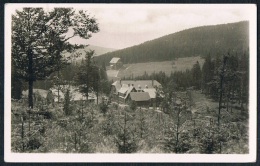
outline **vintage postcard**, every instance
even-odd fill
[[[4,116],[5,124],[4,147],[5,152],[4,157],[6,162],[162,162],[256,162],[256,62],[256,5],[250,4],[58,4],[10,4],[5,4],[5,109]]]

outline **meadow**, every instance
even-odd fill
[[[165,74],[169,76],[172,73],[176,71],[184,71],[192,68],[194,64],[198,61],[201,67],[204,63],[204,59],[203,59],[199,56],[195,57],[178,58],[178,59],[172,61],[154,62],[139,63],[129,64],[124,64],[123,68],[120,69],[119,72],[116,70],[107,70],[107,74],[109,79],[117,80],[118,78],[129,77],[133,77],[142,76],[145,72],[149,75],[153,73],[159,73],[160,71],[165,72]]]

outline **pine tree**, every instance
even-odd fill
[[[68,62],[68,59],[63,57],[61,53],[66,50],[70,51],[72,47],[68,40],[76,36],[86,39],[91,38],[91,33],[95,33],[99,31],[98,26],[95,19],[90,17],[85,11],[79,11],[76,15],[75,11],[70,8],[56,8],[49,12],[45,12],[42,8],[24,8],[20,11],[17,10],[12,17],[12,62],[15,67],[20,78],[28,82],[29,92],[28,96],[29,98],[28,103],[29,107],[33,108],[33,83],[37,80],[43,80],[47,76],[56,71],[60,70],[62,66]],[[73,35],[68,37],[65,35],[69,29],[73,29]]]
[[[77,83],[80,87],[80,91],[85,94],[87,100],[88,102],[88,96],[93,84],[90,83],[92,83],[94,78],[94,74],[93,74],[95,66],[94,66],[92,57],[94,56],[94,51],[92,50],[88,51],[85,51],[85,61],[83,61],[82,65],[81,65],[79,70],[77,74],[76,72],[76,85]]]
[[[71,115],[72,112],[70,102],[71,102],[71,98],[70,91],[71,90],[67,89],[65,94],[64,97],[64,107],[63,108],[65,115]]]
[[[202,88],[201,87],[201,78],[202,74],[199,62],[197,60],[197,63],[193,66],[192,71],[192,76],[194,84],[194,86],[198,89]]]

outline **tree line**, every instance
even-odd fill
[[[190,88],[196,90],[200,90],[208,96],[216,100],[220,99],[219,98],[219,92],[221,88],[223,92],[223,99],[227,102],[236,102],[240,103],[248,104],[249,90],[249,57],[248,50],[242,54],[232,54],[228,53],[223,55],[224,56],[213,57],[209,55],[205,58],[205,62],[202,66],[198,62],[193,65],[192,69],[184,71],[177,71],[173,72],[168,76],[162,71],[148,75],[145,71],[142,76],[138,76],[134,78],[138,80],[150,80],[154,79],[160,82],[165,92],[174,91],[184,91]],[[129,77],[123,77],[122,79],[134,79]],[[219,86],[221,79],[223,83],[222,87]]]

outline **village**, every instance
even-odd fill
[[[88,100],[85,94],[80,92],[79,88],[76,86],[65,84],[60,85],[55,87],[55,85],[48,90],[42,89],[34,89],[33,98],[35,102],[44,101],[44,105],[49,104],[53,105],[56,103],[63,103],[65,96],[65,90],[69,89],[71,94],[71,101],[75,103],[81,103],[87,100],[87,102],[94,103],[98,105],[101,102],[105,102],[109,103],[114,102],[122,106],[127,106],[130,102],[135,102],[138,107],[148,108],[155,109],[159,110],[159,103],[157,103],[156,96],[159,95],[162,99],[162,93],[159,93],[163,86],[156,80],[122,80],[117,77],[115,81],[110,85],[110,95],[108,96],[104,94],[97,99],[96,92],[92,91],[93,92],[88,93]],[[110,64],[107,68],[111,70],[118,71],[123,65],[122,61],[117,57],[111,59]],[[24,103],[28,102],[28,90],[22,91],[22,99],[21,99]]]

